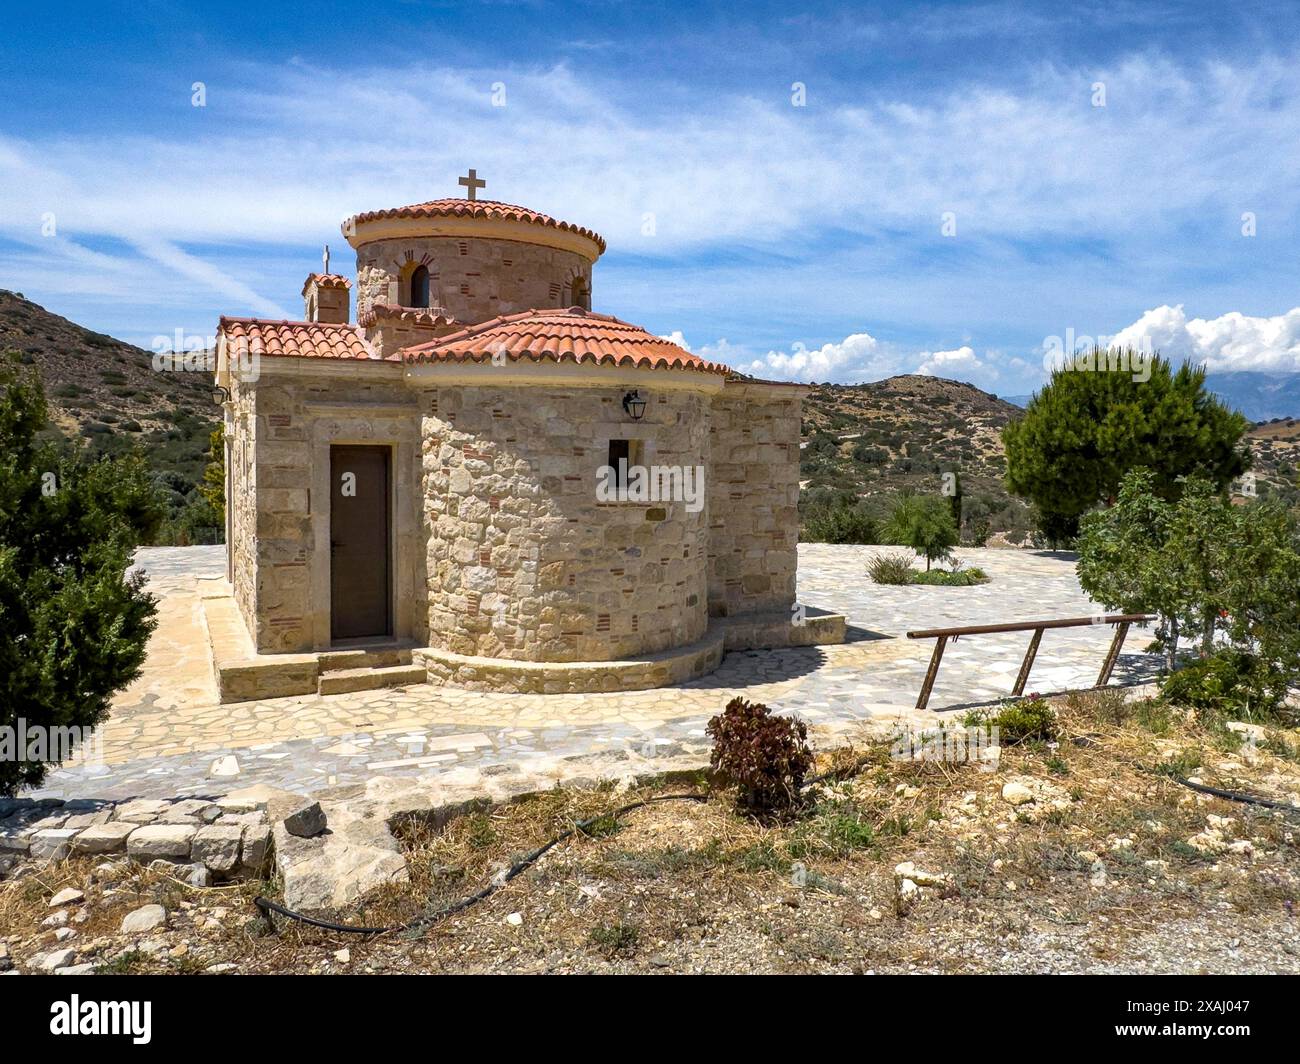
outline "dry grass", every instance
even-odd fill
[[[870,742],[823,757],[818,768],[845,776],[815,787],[808,808],[784,824],[766,825],[736,814],[724,793],[704,803],[675,802],[651,805],[573,836],[481,903],[413,935],[345,936],[278,920],[275,935],[253,916],[250,887],[228,892],[229,916],[219,933],[190,934],[190,951],[180,958],[127,956],[127,970],[191,970],[223,960],[245,971],[944,971],[1126,969],[1139,942],[1147,963],[1173,970],[1196,969],[1184,941],[1217,943],[1243,919],[1269,942],[1260,949],[1282,951],[1298,892],[1295,822],[1276,812],[1196,795],[1164,774],[1172,764],[1219,785],[1281,797],[1300,790],[1300,768],[1264,743],[1249,763],[1222,727],[1110,692],[1057,699],[1059,742],[1028,741],[1003,750],[1001,771],[985,773],[970,765],[893,761],[887,743]],[[558,790],[501,805],[478,804],[442,826],[411,819],[398,829],[408,857],[412,883],[378,893],[342,918],[365,924],[403,923],[469,895],[556,834],[642,797],[694,789],[689,782],[664,780],[634,791]],[[55,866],[0,892],[0,922],[34,938],[49,895],[67,883],[84,886],[85,864]],[[153,872],[140,872],[80,934],[107,933],[126,910],[151,899],[180,908],[202,896]],[[1204,854],[1186,841],[1206,828],[1207,813],[1233,818],[1233,837],[1251,841],[1254,854]],[[925,888],[915,908],[898,904],[893,868],[902,861],[951,876],[946,885]],[[1055,788],[1058,808],[1009,806],[1000,788],[1012,775]],[[1293,952],[1258,956],[1262,967],[1300,969]],[[1151,936],[1166,928],[1172,944],[1151,948]],[[1105,887],[1092,884],[1097,859],[1105,863]],[[1297,740],[1292,734],[1275,737],[1284,751]],[[334,958],[341,946],[351,950],[347,963]]]

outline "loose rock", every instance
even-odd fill
[[[70,948],[66,948],[34,956],[31,960],[31,966],[39,971],[52,972],[59,968],[67,967],[76,961],[76,951]]]
[[[1024,784],[1015,781],[1004,784],[1001,793],[1003,800],[1014,806],[1019,806],[1034,801],[1034,795]]]
[[[215,760],[210,767],[209,776],[220,778],[237,776],[240,772],[239,764],[235,755],[227,755]]]
[[[123,919],[120,930],[125,934],[141,934],[165,926],[167,919],[167,914],[162,905],[151,904],[142,907],[129,914]]]
[[[318,801],[303,801],[300,805],[283,817],[283,823],[286,831],[295,836],[302,838],[312,838],[326,831],[326,817]]]

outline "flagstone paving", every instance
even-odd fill
[[[315,695],[218,705],[196,581],[224,575],[224,547],[144,548],[137,558],[159,600],[159,622],[142,676],[115,700],[112,718],[99,728],[91,760],[53,771],[38,796],[114,798],[214,794],[260,782],[310,792],[391,776],[404,779],[469,780],[519,771],[558,778],[583,759],[622,764],[635,773],[708,755],[704,724],[735,694],[766,703],[807,720],[816,739],[908,722],[931,725],[943,715],[912,708],[934,643],[902,638],[911,629],[1099,614],[1076,582],[1073,555],[975,548],[961,552],[963,561],[986,569],[991,583],[969,588],[877,586],[865,575],[868,560],[886,547],[801,545],[798,595],[803,604],[846,614],[851,628],[845,645],[731,653],[714,674],[684,685],[642,692],[559,695],[496,694],[422,685],[326,696]],[[1029,637],[1023,634],[963,638],[949,645],[930,704],[934,711],[994,700],[1008,695]],[[1056,691],[1092,685],[1113,632],[1100,626],[1046,633],[1027,690]],[[1150,637],[1135,629],[1116,669],[1114,682],[1137,683],[1153,676],[1158,659],[1141,651]]]

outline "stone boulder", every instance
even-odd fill
[[[282,876],[285,904],[291,909],[309,911],[335,909],[350,905],[369,892],[386,884],[409,882],[408,870],[398,843],[383,820],[353,819],[341,814],[330,832],[307,839],[291,834],[281,822],[272,828],[277,869]]]
[[[72,852],[76,854],[98,854],[119,853],[126,849],[127,839],[140,825],[130,821],[114,821],[89,827],[75,836],[71,844]]]

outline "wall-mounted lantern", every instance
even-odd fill
[[[638,391],[634,390],[623,396],[622,404],[625,411],[633,420],[639,420],[643,417],[648,402],[641,398]]]
[[[231,400],[231,394],[229,389],[215,384],[212,389],[211,396],[213,403],[217,405],[223,405]]]

